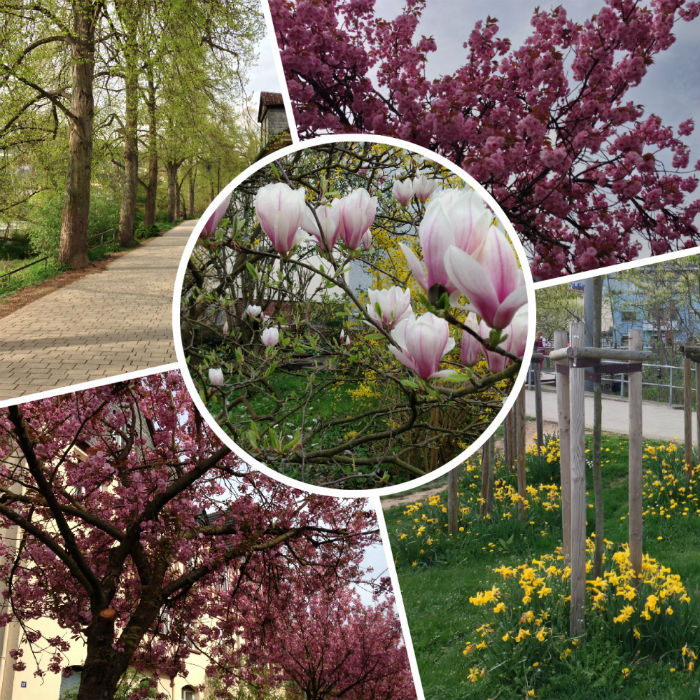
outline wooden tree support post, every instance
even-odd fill
[[[692,392],[691,369],[691,360],[687,353],[684,357],[684,456],[686,468],[689,471],[693,465],[692,415]]]
[[[564,554],[566,561],[570,563],[571,545],[571,513],[570,436],[570,413],[569,380],[568,373],[556,371],[556,389],[557,397],[560,451],[560,472],[562,525]],[[554,348],[566,348],[568,340],[567,333],[563,330],[554,332]],[[563,361],[562,366],[568,366]]]
[[[452,535],[456,534],[458,530],[458,511],[459,507],[457,490],[458,480],[458,466],[448,473],[448,533]]]
[[[570,437],[571,502],[571,587],[570,634],[575,637],[581,636],[584,631],[586,531],[585,460],[585,429],[584,394],[585,368],[572,366],[569,371],[570,409],[571,430]],[[584,323],[572,323],[570,334],[572,348],[583,345],[584,331]]]
[[[640,366],[639,371],[630,372],[629,377],[629,523],[629,537],[630,557],[632,566],[639,579],[642,569],[642,420],[642,374]],[[640,329],[631,329],[630,334],[630,351],[642,350],[642,334]]]
[[[525,391],[523,387],[516,400],[517,448],[517,482],[519,498],[518,505],[518,516],[521,521],[527,520],[527,511],[525,503],[527,497],[526,484],[526,468],[525,464],[526,454],[526,430],[525,407]]]
[[[493,440],[489,439],[484,444],[482,450],[481,495],[481,516],[491,515],[493,488],[493,459],[492,452]]]
[[[700,362],[695,361],[696,381],[696,443],[698,456],[700,456]]]
[[[538,455],[542,455],[543,439],[543,418],[542,395],[541,378],[542,360],[543,356],[539,356],[534,362],[535,390],[535,408],[536,420],[537,442]]]

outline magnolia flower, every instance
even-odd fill
[[[519,267],[515,253],[505,235],[492,226],[491,232],[475,255],[471,255],[455,246],[449,246],[444,256],[444,267],[452,285],[468,298],[471,305],[491,328],[503,329],[510,323],[517,310],[526,303],[527,297],[523,273]]]
[[[394,197],[401,205],[406,206],[414,196],[414,187],[413,182],[409,179],[401,181],[395,180],[392,187],[392,193]]]
[[[345,336],[345,343],[346,347],[350,347],[351,343],[351,340],[349,334]]]
[[[449,277],[445,268],[445,253],[450,246],[455,246],[461,250],[471,254],[476,252],[488,236],[493,214],[474,191],[465,189],[450,189],[442,192],[429,202],[419,228],[419,235],[425,267],[421,263],[411,249],[401,243],[401,248],[414,277],[427,293],[433,285],[439,285],[451,295],[459,288]]]
[[[256,194],[254,203],[258,219],[263,230],[270,239],[273,247],[277,252],[283,255],[289,252],[293,248],[306,209],[304,188],[293,190],[284,183],[273,183],[261,187]]]
[[[463,329],[461,343],[461,361],[464,366],[472,366],[478,363],[480,353],[485,352],[483,344],[476,338],[467,331]],[[476,333],[481,336],[481,331],[480,326],[474,314],[468,314],[464,324]]]
[[[262,309],[259,305],[248,305],[245,310],[246,314],[252,317],[257,317],[261,315]]]
[[[363,250],[368,250],[371,248],[373,237],[369,229],[363,236],[361,242]]]
[[[502,331],[506,338],[499,343],[498,347],[517,357],[522,357],[526,349],[528,324],[528,313],[526,308],[522,308],[514,315],[512,322]],[[497,352],[488,350],[477,340],[463,332],[462,343],[462,355],[464,359],[465,343],[479,345],[486,358],[489,371],[496,373],[501,371],[513,361],[508,357]],[[488,339],[491,329],[482,321],[476,329],[481,338]]]
[[[210,216],[203,228],[201,234],[204,237],[209,237],[215,232],[220,222],[224,217],[228,209],[232,195],[230,193],[219,205]]]
[[[360,245],[364,236],[374,221],[376,214],[377,197],[373,197],[363,188],[359,188],[340,200],[340,235],[348,249],[356,250]]]
[[[316,241],[322,250],[329,251],[334,247],[340,232],[339,226],[340,222],[340,199],[334,199],[331,205],[323,205],[316,207],[315,211],[323,233],[322,236],[315,218],[311,211],[307,207],[302,220],[301,228],[312,236]]]
[[[273,347],[277,345],[279,341],[279,331],[277,327],[268,327],[262,331],[261,336],[262,344],[268,347]]]
[[[429,180],[422,174],[413,179],[413,192],[418,200],[423,203],[431,196],[437,187],[438,183],[434,180]]]
[[[208,371],[208,375],[209,381],[212,386],[223,386],[224,379],[223,370],[220,368],[210,368]]]
[[[343,342],[345,339],[345,334],[346,336],[344,329],[341,329],[339,336],[340,341]]]
[[[439,370],[438,368],[442,357],[454,347],[455,341],[450,336],[448,323],[443,319],[439,318],[431,313],[426,313],[419,317],[410,317],[402,319],[391,332],[392,337],[401,349],[390,346],[390,350],[399,361],[423,379],[429,379],[453,374],[453,370]]]
[[[367,308],[368,316],[388,330],[393,329],[398,322],[412,313],[410,289],[403,290],[395,285],[390,288],[381,290],[373,289],[368,289],[369,303]]]

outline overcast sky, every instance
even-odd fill
[[[417,34],[434,35],[438,50],[430,54],[428,76],[433,77],[453,72],[465,62],[466,50],[462,47],[477,20],[485,20],[490,14],[499,20],[500,36],[509,38],[514,46],[519,46],[532,30],[529,22],[536,5],[545,10],[562,4],[571,20],[582,21],[591,17],[604,3],[600,0],[562,0],[558,2],[534,0],[428,0]],[[640,85],[630,90],[627,97],[646,106],[646,114],[657,113],[667,124],[675,126],[690,117],[695,118],[696,130],[688,141],[692,147],[691,166],[700,158],[698,143],[700,108],[700,17],[692,22],[677,22],[675,29],[676,41],[670,49],[657,55],[654,62]],[[402,0],[376,0],[377,15],[392,19],[400,12],[403,5]]]

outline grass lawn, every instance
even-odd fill
[[[683,482],[680,450],[669,451],[658,443],[645,443],[644,552],[680,576],[690,600],[671,612],[651,616],[658,630],[639,641],[614,637],[625,625],[612,622],[621,605],[603,622],[587,613],[588,640],[576,647],[567,636],[568,604],[551,598],[541,626],[549,630],[546,644],[530,639],[493,643],[495,633],[475,631],[488,620],[501,622],[492,605],[473,605],[469,598],[494,586],[507,590],[504,575],[494,572],[494,567],[516,567],[551,554],[562,541],[557,489],[547,485],[547,474],[557,475],[558,461],[530,455],[527,476],[537,492],[531,494],[527,523],[517,522],[517,505],[511,500],[513,477],[507,474],[490,523],[479,516],[479,466],[462,468],[460,504],[463,510],[460,526],[464,529],[455,538],[446,535],[445,495],[411,505],[391,508],[385,514],[425,695],[427,699],[508,698],[651,698],[666,699],[697,698],[700,673],[689,652],[700,653],[700,529],[698,479]],[[611,566],[612,553],[627,541],[627,439],[616,436],[603,436],[606,539],[612,541],[604,570]],[[653,476],[653,465],[659,475],[664,459],[682,478]],[[589,536],[593,528],[592,486],[589,482]],[[489,649],[464,652],[468,642],[480,643]],[[517,615],[528,607],[517,600]],[[561,614],[558,633],[555,622],[558,608]],[[550,445],[550,458],[556,457],[556,449]]]

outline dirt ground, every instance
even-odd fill
[[[93,262],[85,268],[78,270],[68,270],[54,277],[37,284],[20,289],[5,297],[0,298],[0,318],[6,317],[15,311],[40,298],[85,276],[104,270],[108,264],[126,251],[113,253],[107,258]]]
[[[445,490],[445,483],[440,486],[434,487],[423,490],[380,499],[384,510],[392,507],[409,503],[428,498],[433,495],[439,494]],[[526,424],[526,438],[527,444],[534,442],[536,434],[536,426],[534,420],[528,420]],[[543,426],[543,434],[548,435],[553,434],[558,432],[558,424],[553,422],[544,421]],[[503,450],[503,438],[497,440],[495,444],[496,449]]]

